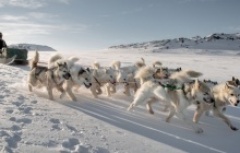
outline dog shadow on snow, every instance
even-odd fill
[[[133,111],[129,112],[128,113],[127,109],[133,98],[124,96],[119,93],[109,98],[104,95],[100,95],[99,98],[92,98],[92,95],[88,94],[77,94],[78,101],[74,102],[63,100],[57,100],[62,104],[69,107],[84,113],[95,118],[117,127],[153,140],[179,149],[188,152],[200,152],[198,153],[207,152],[232,152],[234,148],[236,148],[238,141],[234,141],[234,139],[238,140],[239,136],[239,132],[234,132],[229,129],[222,121],[214,117],[207,117],[203,115],[200,121],[199,126],[204,129],[204,133],[200,134],[196,134],[189,125],[184,124],[182,121],[175,117],[168,123],[165,122],[165,118],[169,113],[160,111],[160,109],[164,109],[158,104],[155,104],[154,111],[155,109],[155,115],[150,115],[142,104],[142,106],[135,107]],[[234,124],[238,127],[240,127],[239,120],[230,118]],[[187,117],[193,117],[194,110],[190,109],[187,113]],[[230,144],[228,145],[220,145],[222,144]],[[231,143],[227,142],[231,141]]]

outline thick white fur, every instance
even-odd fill
[[[222,109],[224,107],[228,105],[237,106],[237,105],[239,102],[239,96],[240,92],[237,84],[234,84],[236,83],[232,81],[228,81],[228,82],[213,86],[213,88],[212,90],[214,95],[215,101],[215,107],[211,105],[208,105],[203,103],[197,107],[197,109],[195,112],[193,119],[194,122],[198,123],[199,120],[201,116],[205,111],[212,110],[215,116],[216,116],[222,119],[231,129],[235,131],[238,130],[235,126],[234,127],[228,117],[223,114]]]
[[[92,65],[93,69],[100,69],[100,65],[96,60]]]
[[[196,125],[190,120],[187,120],[185,115],[183,113],[190,104],[196,101],[202,101],[203,95],[205,93],[199,93],[198,89],[193,87],[194,90],[190,93],[195,95],[191,97],[196,97],[196,99],[192,100],[185,97],[182,90],[178,90],[174,91],[170,94],[165,88],[161,86],[153,80],[149,80],[149,81],[144,82],[135,95],[134,100],[130,105],[128,109],[129,110],[130,110],[135,106],[139,105],[141,103],[146,103],[147,100],[152,99],[153,101],[160,100],[164,102],[169,106],[170,112],[168,118],[166,119],[167,123],[173,115],[176,115],[183,120],[188,124],[192,126],[195,132],[200,133],[204,131]],[[182,72],[181,75],[177,75],[180,77],[175,76],[174,79],[182,81],[182,78],[189,80],[190,80],[189,74],[185,72],[185,76]],[[198,86],[198,81],[196,81],[195,84],[196,87]],[[149,106],[148,104],[147,107]]]
[[[30,90],[32,93],[32,88],[35,87],[39,88],[40,87],[46,87],[48,92],[49,98],[51,100],[53,100],[53,88],[57,88],[60,92],[63,92],[63,90],[61,86],[58,84],[60,84],[65,80],[67,80],[63,77],[67,74],[69,76],[67,76],[69,79],[70,75],[69,70],[67,67],[66,63],[64,61],[60,61],[63,63],[56,63],[57,61],[55,57],[51,57],[52,66],[54,65],[56,66],[51,75],[51,71],[48,70],[47,67],[41,67],[37,66],[37,65],[39,61],[39,53],[36,51],[34,56],[32,60],[30,62],[30,66],[31,70],[28,75],[28,84],[29,92]],[[61,66],[57,65],[59,64],[63,65]],[[40,73],[37,75],[36,77],[36,73]],[[44,71],[39,71],[39,70],[43,70]],[[54,81],[53,79],[54,76]]]
[[[57,62],[58,63],[64,61],[66,62],[69,69],[70,70],[71,78],[70,80],[65,81],[63,86],[65,91],[60,95],[61,99],[66,93],[70,97],[72,101],[77,101],[77,99],[72,90],[73,90],[74,87],[80,87],[81,85],[85,85],[86,87],[90,87],[91,85],[91,78],[90,73],[85,70],[81,65],[77,65],[76,62],[80,59],[74,56],[67,59],[64,59],[60,54],[56,54],[49,59],[48,68],[51,68],[55,66]]]

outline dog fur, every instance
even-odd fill
[[[223,114],[222,109],[226,106],[228,105],[237,106],[240,101],[239,100],[239,90],[238,85],[235,80],[230,80],[232,81],[227,81],[226,83],[222,83],[214,86],[212,90],[214,96],[215,102],[213,106],[202,103],[199,105],[198,106],[196,110],[194,115],[193,120],[197,124],[203,112],[211,110],[213,111],[214,115],[222,119],[231,129],[235,131],[239,129],[234,126],[233,126],[231,122],[228,118],[228,117]]]
[[[62,83],[63,85],[64,80],[67,80],[71,78],[70,72],[67,65],[66,61],[62,60],[56,60],[54,57],[49,60],[53,62],[52,63],[51,68],[46,67],[42,66],[38,66],[39,58],[39,53],[36,51],[34,56],[32,60],[30,62],[30,71],[28,75],[28,88],[30,92],[32,92],[32,88],[35,87],[43,87],[43,86],[47,88],[49,99],[51,100],[55,99],[53,97],[53,88],[57,88],[60,92],[63,92]]]
[[[183,83],[184,89],[181,88],[176,90],[169,90],[162,85],[162,84],[164,84],[154,80],[149,80],[142,84],[142,86],[138,89],[133,101],[128,108],[128,110],[130,110],[135,106],[136,106],[140,103],[148,103],[146,101],[150,99],[154,99],[163,101],[169,106],[170,112],[166,120],[168,123],[174,115],[176,115],[187,123],[191,125],[193,128],[195,132],[200,133],[204,131],[200,128],[190,120],[187,120],[183,112],[190,104],[207,102],[212,103],[213,99],[210,94],[205,96],[205,92],[206,93],[210,93],[210,88],[202,82],[197,80],[192,83]],[[189,76],[194,76],[196,77],[202,74],[194,71],[184,71],[185,75],[181,73],[177,75],[176,73],[173,78],[177,80],[178,81],[183,82],[183,80],[189,80],[192,78]],[[147,104],[147,108],[149,109],[149,105]]]
[[[75,95],[73,93],[73,88],[78,88],[83,85],[87,88],[91,87],[92,83],[91,84],[91,79],[90,72],[81,66],[81,65],[75,63],[79,60],[77,57],[70,57],[67,59],[63,59],[62,55],[56,54],[49,60],[49,67],[51,67],[54,65],[54,61],[59,60],[65,60],[67,64],[70,71],[71,77],[71,79],[67,80],[64,81],[63,85],[64,91],[61,95],[60,98],[63,98],[65,95],[66,94],[69,96],[72,101],[77,101],[77,99]]]

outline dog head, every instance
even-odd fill
[[[168,68],[159,68],[157,69],[156,69],[154,74],[154,78],[159,79],[168,79],[170,74],[169,73]]]
[[[128,75],[125,71],[119,70],[117,72],[116,81],[120,83],[127,83],[128,81]]]
[[[237,106],[240,101],[239,100],[239,89],[237,84],[235,83],[237,82],[231,81],[227,81],[225,85],[225,91],[224,89],[225,98],[226,98],[228,103],[229,103],[233,106]]]
[[[60,61],[58,62],[57,63],[59,76],[67,80],[71,78],[71,76],[70,71],[66,62],[64,61]]]
[[[79,85],[84,84],[86,88],[88,88],[92,86],[91,79],[91,74],[89,69],[87,69],[89,68],[85,69],[81,67],[78,71],[77,76],[77,80],[75,80]]]
[[[117,76],[116,78],[117,73],[118,72],[114,69],[110,67],[110,68],[105,69],[105,74],[106,74],[105,78],[106,76],[106,81],[111,83],[114,84],[115,84],[117,80],[116,81]]]

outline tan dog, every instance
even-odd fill
[[[46,87],[48,92],[49,98],[51,100],[53,100],[53,88],[57,88],[60,92],[63,92],[64,91],[62,87],[63,82],[71,78],[70,72],[68,67],[66,61],[62,60],[56,60],[52,58],[52,59],[49,60],[52,61],[53,65],[50,69],[48,67],[42,66],[38,66],[39,58],[39,54],[36,50],[34,57],[30,62],[30,68],[31,70],[28,75],[28,85],[29,91],[33,92],[32,91],[32,87]]]
[[[239,96],[240,92],[235,80],[231,80],[233,81],[228,81],[225,83],[220,84],[213,87],[212,91],[214,95],[215,102],[213,106],[207,105],[203,103],[199,104],[196,110],[194,115],[193,120],[197,124],[199,120],[204,111],[212,110],[214,114],[215,115],[223,120],[231,129],[235,131],[238,130],[235,126],[233,126],[231,122],[228,118],[228,117],[223,114],[222,112],[222,108],[228,105],[237,106],[240,101],[239,100]]]

